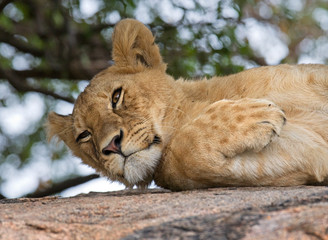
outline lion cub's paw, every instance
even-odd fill
[[[286,118],[284,113],[281,108],[276,105],[268,100],[262,100],[254,99],[243,102],[241,101],[236,102],[236,106],[238,106],[244,109],[244,115],[241,110],[241,112],[233,114],[235,117],[235,122],[241,126],[239,126],[241,137],[245,137],[245,147],[256,152],[260,151],[270,143],[274,137],[279,136],[283,126],[286,122]],[[240,121],[242,115],[244,117],[244,121]],[[245,103],[245,108],[242,107]],[[239,107],[234,107],[237,109]]]
[[[234,100],[222,100],[215,103],[207,110],[203,118],[206,119],[216,119],[215,116],[218,115],[219,122],[213,122],[212,131],[214,133],[216,127],[218,132],[216,136],[217,141],[219,144],[219,151],[227,157],[231,158],[238,154],[249,151],[259,152],[271,142],[273,138],[279,135],[286,120],[284,112],[276,105],[274,103],[267,100],[259,99],[246,99]],[[215,126],[220,123],[220,128]]]
[[[200,138],[205,140],[211,144],[217,143],[216,147],[217,151],[221,152],[225,157],[231,158],[246,151],[250,151],[259,152],[271,142],[276,135],[278,137],[286,121],[284,112],[276,105],[274,103],[267,100],[259,99],[251,99],[245,98],[238,100],[221,100],[214,103],[207,107],[202,115],[195,119],[192,126],[199,129]]]

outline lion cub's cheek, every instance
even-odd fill
[[[138,152],[132,155],[126,159],[124,170],[124,177],[131,185],[135,185],[141,182],[147,182],[147,181],[151,182],[154,172],[159,163],[161,156],[162,152],[160,146],[152,146],[151,148]]]

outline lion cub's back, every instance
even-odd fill
[[[328,112],[328,66],[325,65],[313,64],[289,65],[268,66],[250,69],[236,74],[221,78],[214,78],[210,88],[215,90],[213,98],[224,93],[222,98],[234,99],[247,98],[264,98],[272,101],[279,105],[286,111],[292,108],[315,110],[320,110]]]

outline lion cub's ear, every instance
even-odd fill
[[[133,19],[125,19],[116,24],[114,31],[112,39],[113,43],[113,58],[115,62],[114,66],[122,71],[133,73],[134,72],[139,72],[144,70],[147,68],[161,68],[164,72],[167,66],[162,62],[162,58],[160,54],[158,46],[154,42],[155,39],[151,32],[145,25],[138,21]]]
[[[78,152],[78,145],[75,141],[73,130],[73,120],[72,115],[66,115],[68,116],[60,115],[54,112],[50,112],[48,116],[47,123],[46,122],[47,136],[50,141],[53,137],[57,137],[61,140],[65,142],[65,143],[73,152],[74,153]]]

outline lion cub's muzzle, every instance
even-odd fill
[[[123,132],[124,131],[120,130],[120,134],[113,137],[109,144],[105,147],[102,149],[102,153],[107,156],[111,154],[112,153],[116,153],[121,155],[124,156],[121,150],[121,144],[123,137]]]

